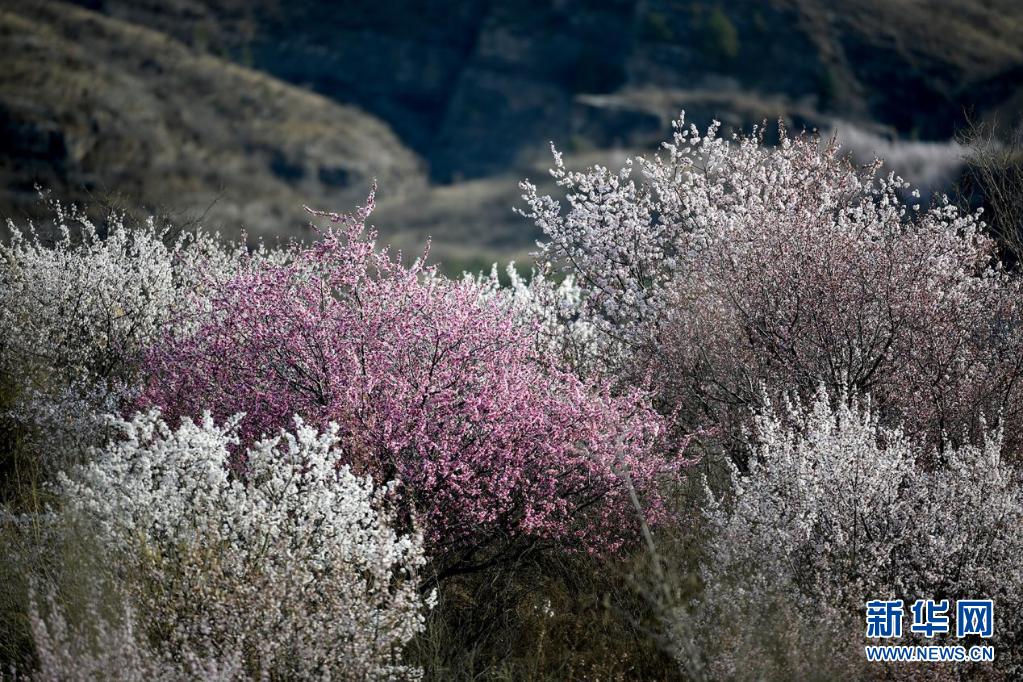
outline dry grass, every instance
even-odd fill
[[[527,560],[498,572],[458,577],[443,584],[439,604],[429,618],[427,632],[417,641],[411,657],[425,667],[428,680],[661,680],[682,679],[678,665],[658,643],[656,613],[637,587],[646,570],[644,553],[640,550],[618,558],[549,555],[544,558]]]

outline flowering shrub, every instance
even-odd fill
[[[10,416],[32,432],[39,456],[53,462],[82,455],[85,447],[103,442],[90,437],[100,431],[94,417],[120,404],[134,389],[134,374],[141,352],[150,346],[170,319],[180,316],[189,307],[202,305],[204,292],[249,261],[287,261],[289,249],[247,251],[244,245],[226,244],[201,231],[172,238],[169,229],[150,222],[132,229],[116,214],[104,226],[98,226],[79,209],[51,202],[57,237],[51,245],[31,226],[24,231],[9,222],[10,244],[0,243],[0,371],[12,382],[17,401]]]
[[[1019,470],[1002,461],[1000,433],[989,432],[981,445],[948,446],[937,459],[900,431],[881,427],[870,407],[850,398],[833,402],[822,388],[811,405],[790,404],[780,413],[768,412],[756,418],[752,458],[746,475],[733,468],[731,494],[724,500],[712,498],[706,511],[711,537],[702,573],[706,585],[695,627],[704,647],[719,654],[710,661],[712,677],[761,679],[764,671],[755,666],[779,664],[783,670],[807,669],[810,655],[840,666],[862,665],[864,603],[871,599],[947,599],[992,598],[995,604],[994,644],[1000,673],[1016,676],[1023,661],[1023,630],[1016,615],[1023,604],[1023,483]],[[823,656],[821,648],[836,647]]]
[[[47,246],[33,228],[25,233],[10,223],[11,243],[0,247],[3,306],[0,321],[5,370],[18,373],[29,385],[68,384],[116,377],[126,357],[150,344],[178,298],[173,261],[178,247],[164,245],[165,234],[151,225],[146,229],[131,231],[117,220],[103,237],[96,225],[75,209],[66,210],[55,202],[58,236],[54,245]]]
[[[897,176],[880,176],[880,162],[858,169],[843,158],[837,145],[806,136],[788,137],[782,129],[779,147],[764,146],[758,137],[721,139],[714,124],[705,135],[679,121],[663,156],[629,163],[617,174],[599,166],[585,172],[568,172],[556,152],[553,175],[568,192],[568,210],[524,183],[528,212],[549,238],[540,255],[573,274],[583,291],[585,315],[602,337],[603,355],[626,374],[650,373],[660,381],[660,391],[693,422],[730,423],[755,403],[762,383],[773,396],[794,388],[810,394],[821,381],[834,391],[870,392],[877,410],[903,423],[908,431],[928,433],[933,443],[979,431],[979,414],[1006,422],[1006,437],[1014,443],[1018,438],[1020,372],[1023,367],[1020,284],[991,265],[994,243],[980,233],[978,217],[961,215],[946,201],[926,209],[905,206],[898,193],[908,188]],[[636,165],[642,180],[632,177]]]
[[[543,270],[534,268],[528,281],[521,276],[512,261],[505,270],[511,284],[506,287],[501,285],[495,264],[488,276],[466,275],[468,280],[480,286],[486,296],[502,301],[509,307],[518,323],[535,332],[538,360],[557,366],[565,366],[584,376],[602,372],[599,338],[585,314],[582,291],[570,273],[558,283],[553,282]]]
[[[228,473],[229,448],[238,443],[236,419],[218,427],[207,414],[199,424],[185,419],[173,430],[154,412],[113,422],[123,437],[94,454],[93,461],[61,479],[59,488],[65,513],[93,523],[139,613],[145,614],[145,633],[158,648],[151,654],[130,649],[131,608],[120,628],[101,630],[121,644],[110,655],[158,658],[182,669],[210,660],[228,669],[240,665],[253,678],[321,678],[359,679],[413,675],[416,671],[400,666],[401,648],[424,627],[418,573],[424,562],[421,537],[395,533],[390,502],[392,486],[377,487],[339,464],[338,432],[335,426],[319,431],[297,419],[292,432],[261,440],[248,447],[244,470]],[[82,646],[61,622],[57,611],[57,632],[42,640],[56,657],[54,666],[73,659]],[[37,622],[35,626],[37,642],[47,632]],[[180,660],[176,652],[188,652],[189,660]],[[73,654],[59,654],[70,645]]]
[[[240,433],[244,444],[289,424],[295,413],[317,426],[336,421],[347,462],[380,480],[399,480],[405,497],[423,520],[432,553],[452,570],[465,570],[467,562],[522,548],[521,540],[577,544],[589,549],[615,547],[627,537],[633,516],[617,472],[625,467],[647,498],[652,518],[662,514],[654,481],[679,466],[652,449],[664,436],[661,423],[636,391],[614,397],[606,386],[586,384],[568,372],[537,362],[533,330],[519,326],[510,310],[471,281],[449,283],[417,264],[407,267],[374,247],[373,234],[364,235],[364,224],[373,204],[349,217],[335,216],[323,239],[285,265],[254,264],[223,285],[212,298],[211,312],[196,330],[177,330],[154,347],[146,363],[150,376],[140,404],[160,406],[172,421],[209,409],[218,421],[241,411]]]

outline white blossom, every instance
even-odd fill
[[[901,421],[908,432],[927,434],[933,444],[978,432],[980,413],[1003,420],[1008,445],[1023,441],[1020,378],[1023,373],[1023,295],[1021,283],[993,264],[995,243],[983,232],[978,213],[965,215],[943,198],[924,210],[913,211],[900,199],[907,183],[893,174],[883,174],[881,159],[863,167],[853,166],[837,143],[808,135],[790,136],[782,127],[778,146],[766,145],[760,130],[747,137],[720,138],[716,122],[703,134],[680,118],[660,155],[628,162],[617,172],[598,166],[579,172],[567,170],[557,154],[552,174],[566,193],[567,206],[524,182],[526,212],[547,235],[538,255],[547,267],[573,275],[580,291],[579,318],[592,328],[607,365],[626,383],[650,376],[660,399],[678,409],[685,427],[723,426],[725,436],[737,439],[739,422],[757,404],[761,383],[772,397],[796,389],[806,398],[822,381],[833,391],[852,390],[873,395],[878,410]]]
[[[92,461],[61,477],[58,486],[65,512],[92,523],[132,591],[137,613],[145,614],[146,630],[158,640],[161,655],[180,650],[227,664],[239,656],[249,676],[350,679],[416,677],[419,671],[401,664],[401,649],[424,627],[424,600],[418,592],[418,572],[425,562],[419,534],[400,534],[392,528],[391,486],[376,487],[370,479],[359,477],[338,463],[336,428],[320,433],[297,418],[294,431],[263,440],[244,453],[230,454],[238,441],[234,422],[218,426],[207,416],[199,425],[187,420],[173,430],[155,412],[112,422],[122,436],[91,456]]]
[[[770,647],[786,641],[787,665],[806,667],[823,646],[833,648],[822,657],[835,667],[863,665],[864,604],[869,599],[950,599],[992,598],[995,604],[994,644],[1000,674],[1019,674],[1023,651],[1018,613],[1023,604],[1023,482],[1019,470],[1001,459],[1001,433],[989,432],[981,444],[945,448],[940,454],[915,442],[900,431],[880,426],[870,407],[844,395],[833,401],[822,388],[810,406],[790,402],[781,412],[768,411],[756,418],[751,459],[746,473],[733,466],[729,494],[723,499],[711,494],[706,513],[711,537],[703,567],[705,590],[696,608],[696,631],[706,647],[717,652],[710,663],[717,675],[756,679],[757,661],[770,666]],[[952,639],[917,643],[961,644]],[[778,639],[769,645],[765,632]]]
[[[603,359],[611,352],[605,338],[597,333],[583,308],[583,293],[571,273],[556,284],[542,268],[534,268],[528,279],[521,276],[513,261],[507,265],[506,271],[510,286],[502,287],[500,283],[496,263],[487,276],[465,274],[465,278],[477,284],[483,297],[501,297],[514,312],[519,323],[534,330],[537,339],[538,359],[543,362],[562,363],[584,375],[604,369]]]
[[[39,458],[51,464],[80,457],[84,446],[100,443],[86,437],[97,432],[96,417],[130,397],[136,363],[172,318],[202,301],[210,286],[258,260],[284,261],[292,256],[289,248],[248,250],[245,245],[228,243],[200,230],[173,236],[170,229],[151,220],[137,226],[126,225],[122,216],[112,215],[105,225],[97,225],[80,209],[51,201],[55,236],[52,243],[33,224],[23,229],[8,221],[9,243],[0,242],[0,370],[17,402],[8,416],[20,425]]]

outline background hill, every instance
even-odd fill
[[[10,3],[0,11],[0,176],[3,211],[16,217],[36,211],[36,183],[53,190],[55,198],[104,202],[119,201],[129,207],[141,202],[150,209],[169,212],[181,218],[205,214],[206,221],[236,232],[243,224],[254,236],[293,232],[304,223],[302,205],[347,205],[362,199],[373,177],[378,177],[384,192],[401,192],[424,184],[422,164],[382,121],[353,108],[188,47],[159,32],[61,3]]]
[[[379,0],[373,3],[258,0],[87,0],[69,3],[0,1],[3,71],[0,77],[0,125],[5,127],[0,206],[24,211],[33,184],[39,181],[66,196],[104,190],[171,211],[201,212],[218,196],[207,218],[224,229],[292,235],[302,221],[302,203],[343,210],[363,195],[371,177],[379,177],[383,200],[377,223],[388,238],[412,248],[434,234],[436,254],[467,264],[526,254],[537,234],[511,211],[519,176],[542,178],[550,139],[582,162],[655,147],[681,108],[701,127],[715,117],[736,128],[783,116],[793,126],[837,130],[851,150],[863,156],[878,150],[914,180],[939,188],[956,174],[958,150],[948,142],[967,117],[1016,125],[1023,110],[1023,4],[1010,0],[767,0],[690,1],[650,0],[477,0],[469,3],[437,0]]]

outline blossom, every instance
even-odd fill
[[[769,645],[765,632],[789,642],[783,652],[793,666],[805,666],[817,645],[833,646],[829,666],[862,665],[863,605],[871,600],[966,599],[980,595],[997,603],[994,643],[999,653],[999,671],[1012,676],[1021,664],[1020,627],[1014,615],[1023,604],[1023,480],[1018,469],[1003,460],[1001,432],[990,429],[978,444],[947,445],[940,456],[898,429],[881,426],[870,402],[847,395],[832,397],[821,387],[811,403],[788,402],[779,410],[768,408],[756,417],[751,440],[754,453],[745,472],[731,466],[731,485],[723,496],[710,493],[705,511],[710,539],[701,574],[706,586],[695,612],[695,630],[710,651],[717,651],[711,666],[721,675],[727,670],[757,677],[755,659]]]
[[[675,475],[680,462],[667,450],[657,450],[667,437],[662,422],[637,389],[614,394],[606,384],[583,381],[557,363],[541,361],[533,325],[522,325],[506,304],[473,281],[446,281],[418,262],[410,267],[375,247],[373,233],[365,234],[364,224],[374,203],[349,216],[334,215],[322,238],[284,265],[260,263],[245,267],[212,294],[210,310],[195,328],[173,329],[153,346],[146,360],[148,379],[138,406],[158,406],[172,422],[209,410],[218,421],[243,412],[238,431],[244,445],[290,424],[294,414],[318,426],[336,422],[347,464],[380,480],[397,480],[403,497],[423,523],[430,551],[444,573],[504,560],[531,542],[597,550],[618,547],[636,526],[619,474],[627,470],[646,498],[652,522],[665,516],[656,485],[662,477]]]
[[[1020,437],[1020,374],[1023,367],[1023,315],[1020,283],[993,265],[994,242],[983,233],[978,215],[962,214],[944,198],[925,210],[911,211],[899,197],[909,186],[893,174],[882,175],[880,161],[858,169],[843,157],[838,144],[806,135],[791,137],[781,128],[778,146],[766,146],[759,135],[722,139],[715,122],[705,134],[679,120],[661,155],[628,162],[618,173],[601,167],[570,173],[556,154],[553,175],[567,193],[567,208],[525,182],[526,212],[546,233],[540,256],[573,276],[582,290],[582,317],[600,336],[604,357],[626,382],[647,374],[657,379],[659,393],[693,426],[708,421],[730,427],[725,432],[738,439],[738,422],[757,404],[762,384],[773,397],[794,389],[808,397],[822,381],[834,392],[871,393],[877,411],[937,444],[979,433],[981,414],[992,422],[1004,422],[1007,441],[1014,447]]]
[[[513,261],[505,267],[510,285],[502,287],[495,264],[488,276],[466,274],[465,278],[481,287],[484,296],[495,298],[508,306],[518,323],[533,331],[538,361],[568,368],[581,375],[598,375],[606,370],[602,362],[602,349],[601,338],[587,318],[583,303],[583,291],[570,273],[557,282],[552,280],[547,268],[533,268],[528,280],[520,274]]]
[[[80,209],[53,201],[51,205],[56,236],[52,243],[33,224],[22,230],[9,221],[10,243],[0,243],[0,372],[17,402],[9,415],[28,436],[26,444],[49,466],[80,458],[88,444],[97,446],[95,416],[123,404],[136,387],[136,372],[141,353],[152,344],[171,320],[185,326],[184,312],[204,305],[205,291],[235,271],[242,262],[259,261],[282,262],[289,258],[289,248],[270,250],[223,242],[202,230],[173,236],[170,229],[151,219],[139,225],[125,224],[123,216],[113,214],[104,224],[96,224]]]
[[[418,575],[425,561],[421,536],[396,532],[392,485],[379,486],[342,465],[336,426],[319,430],[297,419],[292,430],[253,443],[247,450],[245,472],[229,472],[230,446],[238,443],[237,418],[218,425],[208,414],[197,422],[186,419],[173,429],[155,411],[112,421],[121,436],[94,453],[90,462],[61,477],[57,488],[63,512],[92,526],[121,579],[128,587],[129,611],[145,614],[144,633],[155,641],[154,656],[170,658],[177,666],[210,660],[231,669],[239,663],[251,677],[332,677],[346,679],[415,676],[416,671],[401,665],[401,650],[423,627],[424,598],[420,596]],[[195,660],[177,660],[177,651],[188,652]]]

